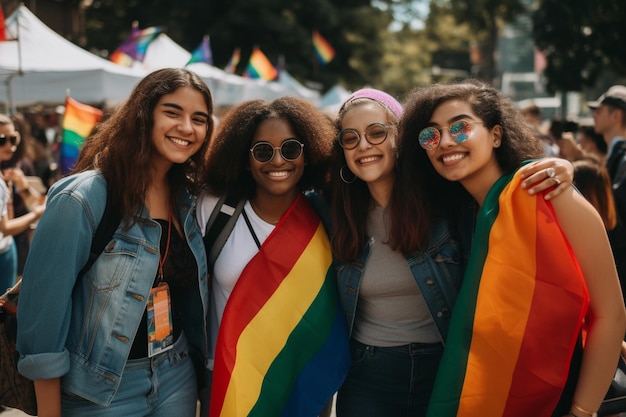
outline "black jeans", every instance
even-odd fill
[[[439,364],[443,351],[442,343],[430,344],[413,343],[408,345],[392,347],[377,347],[365,345],[352,339],[351,344],[352,363],[346,380],[338,393],[336,411],[338,417],[421,417],[425,415]]]

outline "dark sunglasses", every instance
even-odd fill
[[[447,129],[452,139],[457,143],[461,143],[468,139],[471,132],[472,125],[484,123],[482,122],[471,122],[467,120],[461,120],[451,124],[449,127],[427,127],[420,131],[418,138],[419,143],[422,148],[428,151],[436,149],[439,145],[441,140],[442,131]]]
[[[19,142],[19,138],[20,138],[18,134],[7,136],[3,134],[0,134],[0,146],[4,146],[7,142],[7,138],[8,140],[12,146],[16,146]]]
[[[388,135],[388,131],[391,126],[388,126],[382,123],[373,123],[366,128],[363,136],[367,142],[373,145],[377,145],[383,143],[386,139]],[[361,136],[356,129],[348,128],[341,130],[338,136],[338,141],[342,148],[348,150],[355,149],[360,142]]]
[[[268,142],[257,142],[250,149],[251,154],[256,161],[260,163],[265,163],[269,162],[274,158],[276,150],[279,150],[282,158],[287,161],[293,161],[297,159],[302,155],[304,144],[294,138],[291,138],[283,141],[280,147],[275,147]]]

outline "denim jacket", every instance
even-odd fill
[[[144,313],[159,261],[160,225],[149,217],[145,208],[140,219],[127,231],[122,221],[111,240],[88,272],[77,281],[76,276],[88,259],[92,239],[106,205],[106,181],[100,172],[90,171],[61,179],[50,190],[46,209],[37,227],[25,268],[18,315],[19,325],[17,347],[20,354],[18,371],[30,379],[45,379],[62,377],[62,389],[104,406],[109,405],[118,389],[124,368],[137,330]],[[201,235],[195,219],[195,198],[186,192],[176,203],[186,239],[197,261],[199,287],[192,286],[182,311],[185,334],[190,344],[190,351],[206,365],[208,357],[207,314],[208,291],[206,259]]]
[[[412,274],[426,303],[427,307],[439,333],[442,342],[445,343],[449,326],[452,310],[461,284],[464,267],[464,262],[459,244],[452,237],[445,221],[439,221],[433,224],[428,248],[422,252],[415,252],[406,258]],[[359,290],[369,253],[372,240],[370,239],[359,259],[350,264],[336,263],[340,299],[347,321],[349,333],[352,334],[359,295]]]

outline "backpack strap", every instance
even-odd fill
[[[224,245],[235,225],[238,217],[241,213],[245,204],[245,198],[239,201],[235,198],[224,195],[219,200],[212,212],[206,226],[204,238],[205,249],[208,263],[211,270]]]
[[[105,210],[96,230],[91,245],[90,254],[88,260],[78,274],[78,278],[82,277],[91,267],[102,252],[109,241],[111,240],[121,221],[121,217],[113,207],[109,193],[107,190],[107,196]]]

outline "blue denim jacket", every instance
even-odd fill
[[[18,371],[30,379],[45,379],[61,377],[63,389],[103,406],[110,404],[118,388],[134,337],[143,315],[158,265],[161,228],[144,210],[141,218],[128,231],[120,224],[113,238],[88,272],[78,282],[75,277],[88,259],[92,239],[106,205],[106,181],[100,172],[90,171],[62,179],[50,189],[46,209],[37,227],[25,268],[18,315],[19,325],[17,347],[20,354]],[[199,287],[192,286],[182,313],[185,333],[191,349],[206,365],[208,357],[207,314],[208,291],[206,259],[201,235],[195,219],[195,198],[187,193],[177,201],[178,214],[188,243],[197,261]]]
[[[413,276],[423,296],[429,311],[440,335],[442,343],[445,343],[452,311],[461,284],[464,267],[463,257],[459,245],[452,237],[445,221],[438,221],[432,225],[431,236],[429,246],[424,252],[415,252],[406,258]],[[359,290],[365,267],[370,252],[371,238],[364,249],[360,258],[351,264],[337,262],[339,294],[348,325],[349,334],[352,334],[359,294]]]

